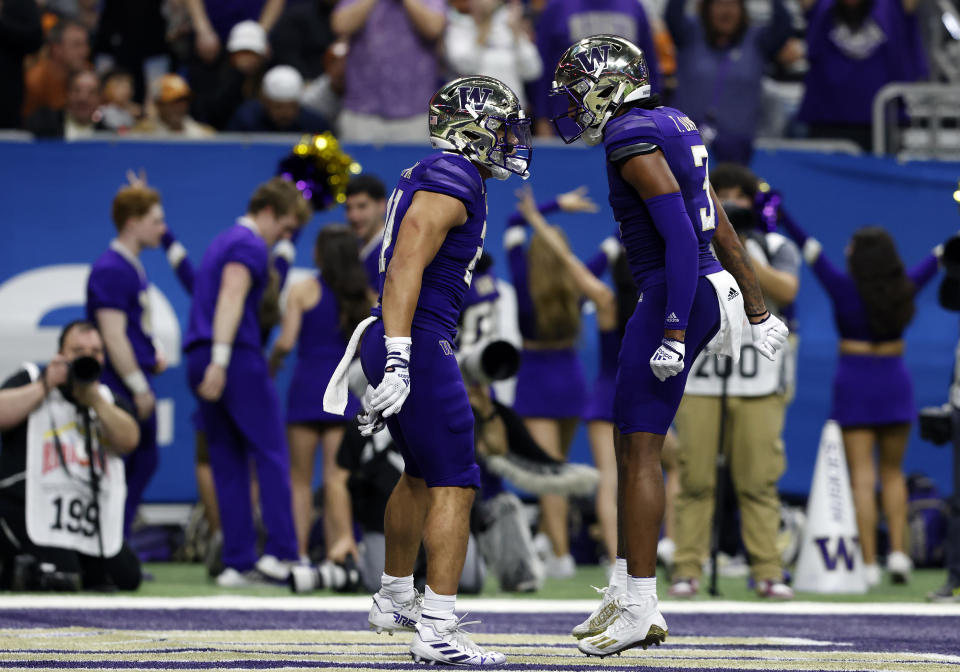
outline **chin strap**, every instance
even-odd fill
[[[600,122],[584,130],[583,135],[584,141],[589,145],[597,145],[602,141],[603,135],[603,130],[606,124],[622,103],[626,83],[620,82],[617,90],[608,104]]]

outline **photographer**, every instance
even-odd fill
[[[17,590],[137,589],[142,577],[138,558],[123,541],[123,520],[126,489],[122,456],[135,450],[141,435],[132,410],[98,381],[104,364],[104,344],[94,324],[77,320],[64,327],[59,339],[59,352],[44,369],[30,362],[3,383],[0,393],[0,525],[4,533],[0,535],[0,587]]]
[[[680,447],[678,454],[680,489],[676,504],[676,548],[674,578],[669,594],[675,597],[692,597],[697,593],[701,569],[709,547],[711,519],[723,511],[714,512],[717,487],[723,495],[724,482],[717,483],[717,451],[721,450],[729,468],[741,516],[741,533],[758,594],[765,599],[791,600],[794,593],[785,583],[776,540],[780,519],[780,505],[776,485],[785,468],[785,452],[781,436],[787,407],[794,387],[794,341],[774,363],[759,355],[751,342],[743,342],[738,363],[703,353],[694,361],[675,421]],[[767,305],[789,323],[790,308],[799,289],[800,251],[790,240],[765,228],[754,206],[761,182],[747,167],[728,163],[711,170],[710,180],[751,260]]]

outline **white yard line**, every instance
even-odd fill
[[[336,597],[282,597],[227,595],[195,597],[155,597],[75,595],[37,595],[0,596],[0,609],[209,609],[265,611],[337,611],[366,612],[370,606],[370,598],[366,596]],[[664,601],[659,604],[665,614],[786,614],[809,615],[887,615],[960,617],[960,604],[889,603],[759,602],[720,601]],[[459,611],[475,613],[588,613],[598,604],[593,600],[499,599],[461,597],[458,601]]]

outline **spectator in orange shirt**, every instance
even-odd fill
[[[63,19],[52,27],[48,33],[46,53],[27,71],[25,79],[25,98],[23,110],[23,119],[29,118],[38,108],[46,108],[57,111],[62,110],[66,104],[67,92],[67,81],[70,75],[89,68],[90,47],[88,31],[83,25],[73,20]]]

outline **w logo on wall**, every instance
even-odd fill
[[[493,93],[492,89],[480,87],[471,87],[465,86],[458,88],[459,99],[460,103],[460,109],[465,110],[472,110],[478,112],[482,110],[489,96]]]
[[[590,48],[589,53],[585,52],[578,53],[576,57],[583,67],[586,72],[593,72],[600,68],[607,67],[609,52],[611,45],[598,45]]]

